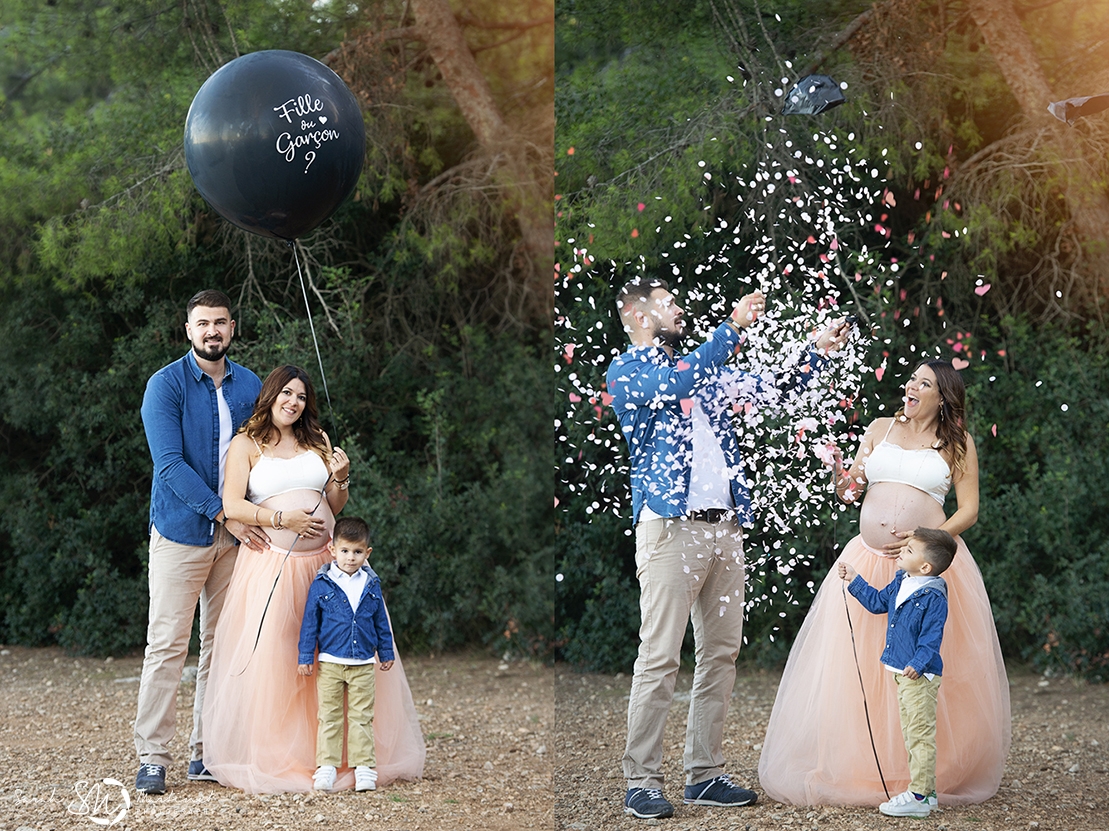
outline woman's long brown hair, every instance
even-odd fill
[[[292,426],[294,436],[298,444],[314,451],[327,462],[331,453],[319,420],[316,395],[311,379],[303,369],[292,365],[276,367],[265,379],[251,416],[239,430],[264,448],[271,434],[276,431],[272,418],[272,408],[280,392],[294,379],[298,379],[304,384],[306,400],[301,416]]]
[[[951,453],[954,468],[962,473],[965,469],[966,436],[965,385],[959,373],[948,361],[933,359],[923,361],[914,369],[914,373],[922,367],[928,367],[935,375],[941,399],[939,420],[937,430],[939,449],[947,449]],[[904,416],[904,406],[895,413],[895,419]]]

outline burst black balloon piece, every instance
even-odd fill
[[[1094,114],[1109,108],[1109,94],[1100,94],[1098,95],[1072,98],[1050,103],[1047,108],[1051,114],[1060,120],[1072,125],[1078,118]]]
[[[838,83],[829,76],[814,74],[802,78],[789,90],[782,111],[782,115],[812,115],[819,114],[840,105],[846,100]]]
[[[193,99],[185,124],[184,145],[187,167],[199,193],[223,218],[250,232],[291,242],[326,220],[350,194],[357,183],[365,154],[365,130],[361,111],[353,94],[333,71],[315,59],[299,53],[282,50],[267,50],[244,55],[224,65],[209,77]]]

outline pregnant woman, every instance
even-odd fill
[[[339,447],[333,450],[319,423],[315,395],[309,376],[296,366],[280,366],[264,382],[253,413],[229,447],[224,495],[225,515],[264,529],[270,543],[261,551],[240,552],[217,629],[204,712],[206,730],[205,763],[212,776],[221,783],[253,793],[313,790],[318,711],[314,679],[297,674],[298,641],[308,589],[319,567],[333,559],[327,548],[336,515],[347,503],[350,461]],[[422,776],[425,746],[399,655],[390,672],[376,674],[377,694],[375,728],[379,784]],[[334,789],[353,787],[353,770],[341,771]]]
[[[937,712],[937,793],[940,806],[982,802],[997,792],[1011,740],[1008,684],[989,601],[979,569],[959,535],[976,522],[978,510],[978,460],[973,440],[965,428],[965,389],[959,373],[946,361],[926,361],[917,367],[905,387],[904,407],[891,418],[878,419],[868,427],[850,470],[844,472],[837,461],[837,492],[844,501],[855,502],[866,489],[859,520],[860,535],[847,543],[838,561],[851,564],[872,586],[886,586],[894,576],[897,553],[916,527],[942,528],[957,538],[958,551],[946,574],[950,605],[941,649],[944,671]],[[869,737],[871,732],[889,795],[905,791],[909,778],[893,674],[880,664],[887,619],[844,603],[842,584],[833,565],[820,588],[790,652],[770,718],[759,765],[760,784],[771,798],[798,805],[875,805],[888,800]],[[948,518],[942,506],[953,485],[957,510]]]

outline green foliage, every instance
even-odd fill
[[[1064,333],[1033,329],[1026,321],[1008,319],[988,350],[985,361],[975,363],[970,390],[982,468],[981,505],[979,523],[965,534],[987,583],[1004,652],[1028,659],[1042,669],[1082,674],[1097,680],[1109,680],[1109,574],[1107,560],[1105,506],[1109,500],[1109,405],[1103,391],[1109,387],[1109,358],[1104,333],[1092,329],[1080,339]]]
[[[681,287],[688,319],[707,313],[712,300],[735,298],[785,264],[807,233],[822,247],[832,235],[839,245],[826,270],[839,299],[863,316],[865,338],[856,346],[870,370],[846,387],[848,423],[833,429],[847,453],[858,427],[895,409],[909,369],[925,356],[966,360],[972,422],[982,466],[981,514],[966,536],[984,573],[1006,655],[1032,659],[1041,667],[1103,678],[1106,650],[1104,555],[1105,454],[1104,367],[1109,346],[1097,330],[1079,331],[1084,320],[1099,320],[1097,277],[1071,268],[1078,249],[1061,192],[1079,180],[1102,181],[1104,124],[1093,119],[1068,134],[1086,161],[1077,174],[1040,132],[1021,128],[1016,100],[970,18],[930,4],[889,3],[740,3],[691,6],[685,20],[646,3],[594,13],[582,3],[559,3],[556,235],[560,278],[556,312],[560,521],[558,616],[562,655],[587,667],[627,670],[637,644],[633,552],[622,437],[603,399],[603,371],[625,340],[612,311],[614,289],[636,273],[659,274]],[[774,597],[776,602],[749,609],[744,657],[761,661],[781,660],[808,607],[809,593],[855,528],[854,512],[810,511],[792,539],[768,527],[754,528],[747,549],[769,553],[749,558],[749,598]],[[1026,25],[1052,84],[1079,72],[1072,49],[1103,50],[1091,36],[1109,3],[1075,9],[1051,4],[1027,11]],[[848,104],[815,118],[782,118],[774,92],[864,8],[873,15],[846,47],[828,54],[820,69],[847,83]],[[804,309],[798,280],[784,280],[772,303]],[[843,207],[827,226],[809,207],[816,193]],[[762,175],[791,168],[795,180],[770,192]],[[853,163],[855,174],[834,182],[828,168]],[[883,190],[871,198],[856,190],[866,184]]]
[[[499,653],[546,657],[553,637],[549,412],[546,321],[524,311],[519,229],[506,182],[458,175],[427,187],[447,166],[462,162],[484,173],[489,160],[475,157],[473,134],[426,56],[413,69],[395,42],[359,37],[400,21],[388,4],[257,0],[203,0],[182,4],[74,2],[54,5],[14,0],[4,8],[0,137],[0,379],[0,442],[7,472],[0,489],[0,632],[0,642],[59,644],[75,652],[99,654],[141,648],[146,630],[146,547],[151,465],[138,411],[147,377],[187,349],[182,327],[186,300],[200,288],[221,287],[235,300],[236,338],[231,357],[263,376],[278,363],[299,363],[316,379],[324,426],[355,462],[349,512],[363,513],[375,526],[375,565],[383,577],[399,639],[408,648],[438,649],[483,644]],[[356,193],[324,226],[298,242],[296,263],[288,247],[229,228],[195,193],[181,154],[182,127],[192,97],[210,72],[240,54],[275,47],[320,56],[340,51],[338,67],[367,106],[368,167]],[[538,24],[512,40],[533,50],[502,48],[503,31],[475,28],[479,59],[508,118],[524,121],[543,108],[534,76],[548,51],[537,48],[551,31]],[[486,20],[527,20],[530,7],[489,2],[469,7]],[[331,404],[327,404],[296,264],[302,264]]]

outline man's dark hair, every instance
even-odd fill
[[[368,525],[363,519],[356,517],[343,517],[336,520],[333,532],[333,541],[342,540],[352,543],[360,543],[368,548],[371,544],[370,530]]]
[[[186,310],[187,316],[191,315],[191,311],[198,306],[202,306],[208,308],[227,308],[230,313],[231,305],[231,301],[227,294],[217,289],[207,289],[199,292],[192,297],[188,302]]]
[[[937,576],[943,573],[949,567],[955,556],[957,549],[957,545],[951,534],[941,529],[921,528],[914,530],[913,536],[923,544],[924,548],[923,552],[925,560],[932,565],[932,576]]]
[[[628,306],[642,306],[648,303],[653,292],[660,289],[670,292],[670,287],[666,281],[660,278],[649,278],[637,276],[624,285],[617,294],[616,303],[618,311],[622,316]]]

